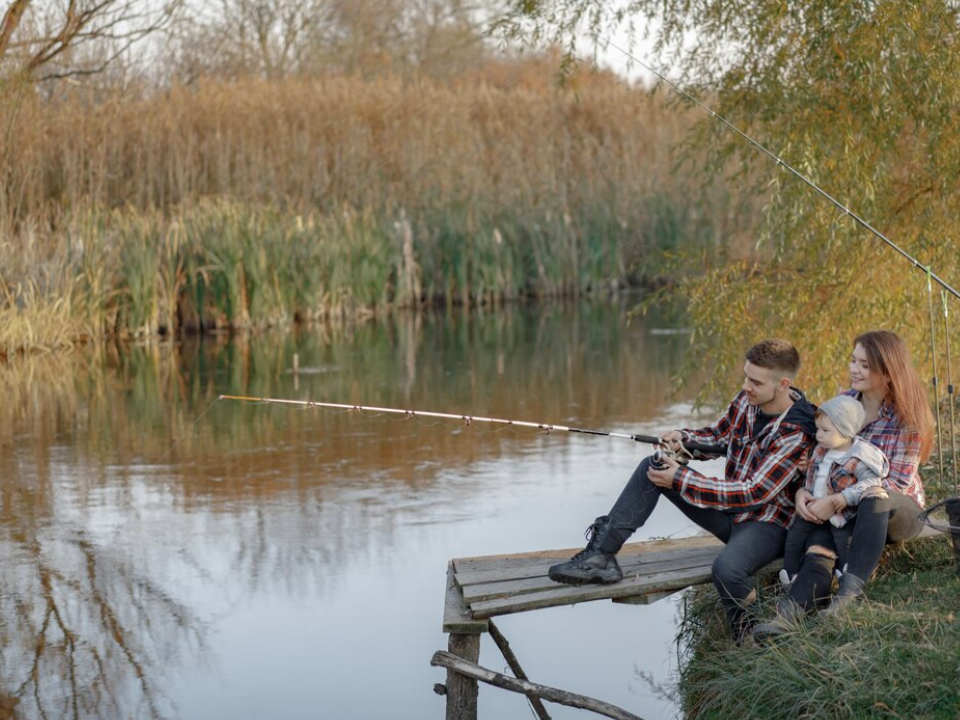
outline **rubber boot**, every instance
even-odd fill
[[[606,584],[616,582],[622,579],[623,573],[617,562],[615,555],[622,543],[612,533],[612,524],[608,516],[601,516],[586,530],[587,546],[566,562],[554,565],[548,570],[548,576],[552,581],[573,585],[592,583]]]
[[[836,596],[832,598],[829,606],[818,613],[822,617],[830,617],[850,606],[859,600],[863,596],[863,591],[866,581],[855,575],[848,573],[844,573],[841,578],[839,588]]]
[[[763,644],[795,629],[802,620],[805,614],[801,605],[791,598],[787,596],[777,599],[775,618],[769,622],[757,624],[753,629],[753,637],[758,643]]]

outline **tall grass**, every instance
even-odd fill
[[[544,65],[501,66],[454,84],[337,78],[318,80],[209,82],[136,92],[65,91],[53,99],[9,91],[0,108],[0,274],[5,286],[33,286],[39,299],[62,300],[62,287],[48,277],[64,277],[85,313],[82,325],[100,331],[148,335],[178,330],[255,327],[309,319],[355,317],[428,302],[495,303],[527,295],[571,295],[653,278],[673,269],[664,261],[683,236],[698,239],[706,257],[731,244],[731,231],[742,234],[742,213],[732,213],[721,185],[692,206],[687,183],[675,173],[669,149],[688,125],[685,114],[604,74],[582,78],[575,92],[556,90]],[[7,293],[0,310],[10,316],[20,310]],[[31,341],[0,344],[7,354]]]

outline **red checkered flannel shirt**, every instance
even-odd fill
[[[727,447],[724,478],[708,477],[687,466],[681,466],[674,475],[673,489],[694,506],[732,512],[735,524],[750,521],[771,522],[787,529],[794,511],[793,497],[802,477],[797,466],[812,443],[813,409],[800,392],[794,390],[796,401],[778,425],[775,417],[755,437],[752,430],[760,409],[748,403],[744,392],[739,393],[715,424],[698,430],[684,430],[689,439],[708,444],[716,444]]]
[[[910,496],[922,508],[925,504],[924,488],[918,470],[920,458],[921,440],[918,432],[903,427],[892,406],[885,402],[880,407],[878,419],[864,426],[859,433],[860,437],[875,445],[887,456],[890,466],[889,475],[883,479],[883,486]],[[843,393],[861,400],[861,394],[854,390],[850,390]]]

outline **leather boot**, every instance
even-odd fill
[[[775,618],[769,622],[757,624],[753,629],[753,637],[759,643],[763,644],[795,629],[803,619],[804,613],[802,606],[790,597],[782,597],[777,600]]]
[[[572,557],[569,561],[551,566],[547,575],[552,581],[573,585],[592,583],[606,584],[616,582],[622,579],[623,573],[616,560],[615,555],[621,544],[616,538],[611,536],[612,524],[608,516],[601,516],[586,530],[587,546]]]
[[[837,595],[832,598],[829,606],[818,613],[822,617],[830,617],[850,606],[863,597],[863,588],[866,583],[866,581],[855,575],[848,573],[844,573],[841,578]]]

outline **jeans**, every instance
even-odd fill
[[[793,528],[788,536],[787,553],[804,552],[812,545],[819,545],[839,556],[839,565],[844,571],[864,581],[868,581],[878,566],[885,544],[901,542],[917,535],[922,528],[918,518],[921,509],[912,498],[895,490],[887,489],[882,493],[872,494],[861,499],[857,513],[843,528],[831,532],[827,523],[823,525],[814,525],[802,549],[796,547],[791,537],[795,532]],[[810,606],[818,599],[809,595],[807,582],[795,582],[790,591],[790,596],[804,607]],[[803,561],[799,569],[797,581],[805,580],[808,555],[803,555]],[[798,517],[793,523],[812,525]],[[785,566],[790,562],[788,557]]]
[[[662,494],[690,520],[722,541],[726,545],[714,561],[712,568],[712,578],[735,635],[741,633],[747,620],[747,607],[756,597],[752,577],[754,573],[782,555],[786,530],[773,523],[757,522],[733,523],[734,514],[714,509],[699,508],[686,502],[679,493],[654,485],[647,476],[651,458],[646,458],[637,467],[609,514],[611,525],[611,545],[600,548],[605,552],[616,552],[635,530],[642,526],[653,512]]]

